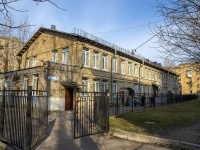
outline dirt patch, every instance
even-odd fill
[[[164,138],[176,140],[181,141],[188,142],[196,144],[199,144],[200,146],[200,119],[198,122],[192,125],[184,127],[175,128],[166,130],[160,129],[154,132],[156,134],[154,134],[155,136]]]

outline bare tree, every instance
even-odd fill
[[[159,45],[164,49],[160,51],[165,55],[162,56],[166,57],[170,56],[170,58],[179,62],[185,62],[200,63],[200,1],[198,0],[156,0],[156,12],[164,18],[164,24],[160,25],[156,25],[154,29],[154,34],[158,37],[158,41]]]
[[[175,63],[174,60],[173,60],[168,57],[169,58],[164,59],[163,63],[164,67],[175,67]]]
[[[16,3],[22,0],[0,0],[0,26],[4,26],[10,28],[21,28],[30,26],[32,26],[28,24],[26,19],[23,23],[22,23],[18,25],[11,25],[3,23],[3,22],[11,20],[12,16],[11,10],[12,11],[20,12],[22,13],[27,11],[29,10],[20,10],[12,6],[12,4]],[[31,1],[35,1],[37,5],[42,2],[48,2],[55,6],[56,7],[64,11],[66,11],[66,10],[60,7],[54,3],[50,0],[33,0]]]

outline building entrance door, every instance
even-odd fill
[[[67,88],[65,91],[65,110],[73,110],[73,89]]]

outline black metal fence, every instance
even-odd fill
[[[94,92],[87,92],[81,93],[83,92],[77,92],[76,95],[75,103],[74,126],[74,138],[82,137],[85,136],[99,133],[108,132],[109,128],[109,120],[108,107],[109,97],[106,96],[106,93]]]
[[[47,103],[48,105],[47,96],[47,92],[45,91],[32,91],[30,86],[28,90],[24,91],[20,90],[6,90],[0,91],[0,136],[1,140],[3,140],[16,146],[23,149],[29,149],[39,142],[42,139],[47,135],[48,120]]]
[[[141,93],[137,93],[131,96],[130,94],[126,93],[115,93],[109,100],[109,115],[112,116],[113,116],[124,113],[129,112],[137,111],[146,109],[154,107],[157,107],[170,104],[177,103],[185,101],[193,100],[198,98],[198,95],[193,94],[189,95],[173,94],[158,94],[155,96],[151,93],[147,93],[145,94]],[[143,100],[141,99],[142,95],[144,96]]]

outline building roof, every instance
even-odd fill
[[[38,29],[38,30],[29,40],[19,52],[17,56],[22,56],[23,54],[34,42],[44,31],[48,31],[56,33],[64,34],[65,35],[69,35],[71,36],[83,38],[87,40],[91,41],[108,48],[112,50],[116,53],[120,53],[130,57],[135,60],[139,62],[144,63],[144,64],[152,67],[169,73],[175,75],[179,76],[171,71],[167,70],[158,63],[150,61],[149,59],[146,59],[138,55],[130,53],[132,52],[128,50],[127,50],[116,45],[112,44],[109,42],[99,38],[84,31],[79,29],[74,28],[73,32],[71,33],[69,33],[61,31],[54,29],[50,29],[42,27]]]

